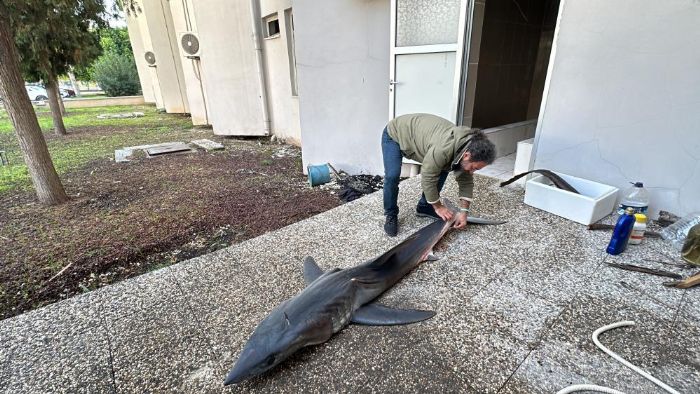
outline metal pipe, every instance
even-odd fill
[[[267,86],[265,74],[264,61],[262,46],[260,15],[260,5],[259,0],[250,0],[251,20],[253,31],[253,37],[256,56],[262,104],[262,109],[264,128],[267,135],[271,134],[271,122],[269,112],[269,102],[266,85]]]

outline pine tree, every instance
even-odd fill
[[[9,23],[5,16],[8,15],[0,2],[0,94],[3,98],[4,104],[13,124],[24,159],[27,165],[38,198],[41,203],[48,205],[58,204],[67,200],[68,198],[52,163],[46,143],[28,95],[24,87],[24,82],[20,71],[19,58],[11,32]]]
[[[63,118],[62,105],[58,83],[58,76],[65,75],[69,72],[71,67],[89,64],[101,54],[101,47],[98,33],[98,29],[106,26],[105,18],[107,14],[103,0],[43,0],[32,0],[24,3],[19,13],[10,14],[10,20],[20,57],[20,62],[24,76],[28,79],[43,81],[46,89],[53,118],[54,129],[57,134],[66,134]]]

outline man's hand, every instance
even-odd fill
[[[458,213],[453,227],[457,229],[460,229],[466,227],[467,223],[467,212],[462,212]]]
[[[435,204],[433,206],[436,212],[444,221],[448,221],[452,219],[453,215],[453,213],[450,209],[445,206],[441,204]]]

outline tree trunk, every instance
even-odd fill
[[[61,112],[61,115],[64,116],[66,115],[66,112],[64,104],[63,98],[60,93],[60,89],[58,92],[58,96],[59,104]]]
[[[24,159],[40,202],[47,205],[57,204],[68,200],[67,196],[53,165],[35,113],[24,86],[24,82],[20,72],[18,56],[9,26],[4,17],[0,15],[0,68],[0,94],[3,98],[5,107],[14,127]]]
[[[76,97],[82,97],[82,95],[76,78],[74,73],[72,71],[68,71],[68,76],[69,78],[74,91],[75,91]]]
[[[60,100],[57,83],[55,78],[53,75],[49,75],[48,79],[45,84],[45,86],[48,96],[49,105],[51,110],[55,134],[59,135],[65,135],[67,134],[63,120],[60,105]]]

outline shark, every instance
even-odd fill
[[[307,286],[293,297],[284,301],[271,311],[256,328],[242,350],[237,361],[225,379],[224,385],[236,384],[269,371],[302,348],[323,343],[351,323],[366,325],[401,325],[421,322],[434,316],[436,312],[416,309],[396,309],[379,304],[373,301],[423,262],[437,260],[432,249],[453,226],[456,215],[449,221],[437,220],[425,226],[385,253],[352,268],[323,271],[312,257],[306,257],[303,262],[303,276]],[[500,224],[504,221],[470,217],[467,222],[475,224]],[[448,206],[455,211],[454,204],[447,202]]]

